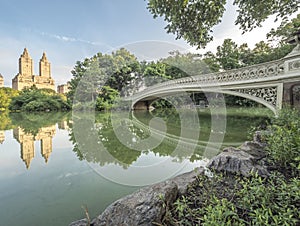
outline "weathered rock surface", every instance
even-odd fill
[[[199,175],[204,173],[205,169],[203,167],[199,167],[194,170],[193,171],[182,174],[170,180],[172,181],[177,185],[178,191],[178,195],[181,195],[186,194],[188,188],[190,184],[194,183]]]
[[[113,203],[101,214],[90,222],[90,225],[95,226],[126,225],[141,225],[146,226],[155,223],[160,224],[162,221],[166,211],[166,205],[172,204],[176,199],[180,195],[186,194],[188,188],[197,178],[201,174],[205,172],[204,168],[198,168],[191,172],[183,174],[167,181],[143,188],[132,194],[120,199]],[[263,160],[266,156],[264,149],[267,144],[263,143],[262,144],[261,133],[256,131],[253,141],[248,141],[246,142],[238,148],[229,147],[224,149],[222,153],[212,158],[208,164],[208,168],[218,171],[225,171],[227,172],[241,174],[245,176],[249,176],[251,172],[256,172],[260,175],[265,177],[269,175],[267,169],[263,164]],[[72,223],[69,226],[87,226],[86,218]]]
[[[218,171],[224,171],[232,173],[242,174],[244,176],[249,176],[251,172],[257,172],[260,176],[264,176],[264,177],[268,176],[268,172],[266,168],[262,165],[260,163],[257,159],[257,158],[243,150],[237,148],[229,147],[230,148],[225,148],[222,153],[212,158],[208,164],[208,168],[211,169]]]
[[[133,194],[129,195],[122,199],[115,202],[111,205],[99,216],[93,221],[94,225],[148,225],[152,225],[152,222],[160,223],[162,218],[165,213],[164,203],[169,204],[176,200],[178,190],[177,185],[173,182],[168,181],[153,186],[144,188]]]
[[[166,210],[164,205],[168,205],[174,202],[179,195],[185,193],[190,183],[194,182],[199,174],[204,172],[204,168],[198,168],[191,172],[183,174],[167,181],[143,188],[132,194],[120,199],[113,203],[99,216],[92,220],[90,225],[96,226],[111,225],[113,226],[118,225],[154,225],[151,223],[161,223]],[[86,226],[88,222],[84,219],[71,223],[70,226]]]
[[[258,142],[251,141],[247,141],[239,147],[239,149],[251,155],[256,159],[258,160],[263,158],[266,157],[267,153],[264,151],[265,145],[262,144]]]

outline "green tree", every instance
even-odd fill
[[[25,89],[20,92],[18,96],[13,97],[11,102],[9,108],[12,111],[26,111],[30,112],[39,111],[52,111],[69,110],[69,105],[62,98],[59,94],[53,94],[52,91],[49,95],[49,90],[41,89],[37,89],[37,88],[33,86],[33,87]]]
[[[8,109],[8,108],[10,104],[12,98],[18,95],[19,92],[16,90],[6,87],[3,87],[1,88],[0,89],[0,112],[3,111],[9,110]]]
[[[225,39],[222,45],[217,47],[217,51],[216,55],[219,62],[222,68],[222,69],[227,70],[234,69],[240,67],[239,58],[239,52],[238,47],[236,43],[230,39]]]
[[[70,82],[70,90],[67,96],[70,103],[74,101],[75,92],[79,101],[93,101],[97,98],[97,94],[107,78],[107,74],[106,73],[105,68],[100,67],[100,59],[104,57],[100,52],[92,57],[84,59],[85,60],[81,62],[77,60],[75,67],[71,72],[73,76]]]
[[[281,23],[281,25],[276,29],[273,28],[267,35],[269,41],[275,41],[280,43],[280,45],[284,45],[285,44],[285,40],[291,37],[293,34],[294,33],[299,30],[300,26],[300,14],[297,15],[297,16],[287,23]]]
[[[116,90],[108,86],[103,86],[101,89],[101,91],[98,96],[96,102],[96,109],[99,111],[108,110],[112,107],[114,103],[117,99],[119,96],[119,92]]]
[[[170,52],[170,56],[166,58],[161,60],[161,62],[165,63],[167,65],[166,70],[166,74],[172,77],[172,79],[180,78],[189,76],[193,76],[207,73],[209,72],[209,68],[201,58],[202,57],[198,54],[190,53],[183,54],[178,51]]]
[[[252,63],[256,64],[270,61],[271,59],[272,48],[271,48],[270,44],[263,41],[259,41],[261,42],[256,43],[254,48],[252,52],[253,52],[254,55],[253,60],[254,62]]]
[[[151,86],[158,83],[171,79],[171,76],[168,76],[166,72],[166,67],[168,66],[164,63],[160,62],[152,62],[148,63],[143,73],[143,75],[146,87],[147,86]]]
[[[141,71],[139,62],[138,62],[136,57],[127,50],[124,48],[122,48],[112,53],[110,57],[111,57],[111,65],[109,65],[108,70],[109,70],[108,75],[108,80],[106,84],[107,85],[116,90],[122,95],[128,95],[129,90],[135,89],[136,84],[135,81],[139,76]]]
[[[221,66],[216,56],[210,51],[206,52],[203,56],[203,60],[209,68],[211,72],[219,72],[219,71],[221,67]]]
[[[240,62],[241,66],[248,66],[254,64],[254,55],[251,49],[249,48],[247,43],[244,43],[242,44],[238,47],[239,57]]]
[[[135,56],[126,49],[122,48],[111,54],[106,54],[98,53],[92,57],[84,59],[82,62],[78,61],[72,71],[73,78],[71,79],[70,86],[71,84],[70,91],[68,94],[68,98],[69,102],[73,102],[75,91],[81,101],[84,102],[84,101],[91,102],[95,101],[103,86],[108,86],[116,90],[123,95],[127,95],[130,90],[136,86],[140,72],[140,65]],[[78,86],[78,85],[80,85],[80,90]]]
[[[86,58],[85,57],[84,61],[77,61],[75,67],[74,65],[74,69],[71,71],[73,78],[69,81],[70,87],[70,89],[67,95],[69,101],[72,102],[75,94],[76,89],[79,83],[81,78],[82,78],[88,67],[90,59]]]
[[[149,0],[147,8],[153,14],[154,18],[163,17],[167,24],[165,28],[167,32],[175,34],[177,39],[183,38],[191,45],[199,48],[204,47],[213,39],[212,34],[212,28],[216,25],[220,23],[225,10],[226,0],[217,1],[219,0]],[[251,31],[253,28],[261,26],[262,22],[266,20],[271,15],[276,15],[276,20],[281,19],[285,22],[287,21],[287,16],[298,11],[300,5],[299,1],[285,0],[278,0],[274,2],[274,0],[255,1],[243,0],[234,0],[232,3],[238,7],[238,16],[235,22],[243,32]]]

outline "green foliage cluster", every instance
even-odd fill
[[[137,60],[135,56],[125,49],[122,48],[110,54],[106,54],[98,53],[92,57],[84,59],[82,62],[78,61],[72,71],[73,78],[70,82],[70,91],[68,94],[68,98],[73,102],[76,92],[77,92],[76,98],[78,98],[78,92],[82,92],[81,96],[79,96],[80,100],[83,94],[87,96],[86,101],[94,101],[102,92],[101,90],[103,86],[108,86],[113,89],[118,91],[120,93],[126,92],[125,88],[126,89],[132,85],[131,83],[136,77],[135,75],[140,72],[140,64]],[[78,90],[78,85],[80,85]]]
[[[119,92],[116,90],[108,86],[103,86],[101,90],[101,92],[97,98],[96,103],[96,108],[98,111],[109,110],[113,107],[114,104],[117,100],[119,96]]]
[[[0,130],[8,130],[13,128],[12,122],[10,117],[9,116],[9,112],[7,111],[3,111],[5,112],[0,112]]]
[[[0,87],[0,112],[7,111],[10,104],[12,98],[18,95],[19,92],[18,91],[11,88],[6,87],[2,87],[1,89]]]
[[[297,16],[290,21],[286,23],[281,23],[281,25],[276,29],[272,28],[270,32],[266,35],[270,42],[271,41],[275,42],[284,43],[286,39],[291,38],[295,32],[296,33],[299,29],[300,25],[300,14],[297,15]]]
[[[217,47],[217,51],[215,55],[211,52],[204,54],[204,60],[208,65],[211,71],[228,70],[235,69],[243,67],[267,62],[283,58],[285,56],[295,47],[284,43],[276,47],[272,47],[271,42],[267,42],[261,41],[255,44],[255,48],[250,49],[246,43],[244,43],[239,46],[231,39],[225,39],[222,45]]]
[[[163,17],[167,24],[165,28],[168,34],[169,33],[175,34],[177,39],[183,38],[191,45],[200,48],[205,47],[212,39],[213,27],[220,23],[225,10],[225,4],[228,2],[224,0],[218,1],[220,0],[148,0],[148,10],[153,14],[154,18]],[[275,1],[271,0],[258,1],[236,0],[232,3],[237,6],[238,15],[235,22],[243,32],[251,31],[254,27],[260,27],[263,21],[264,21],[271,15],[275,15],[277,20],[282,19],[284,26],[287,22],[287,17],[293,13],[297,12],[300,5],[299,1],[285,0],[279,0]]]
[[[164,219],[164,225],[298,225],[300,222],[299,206],[300,200],[300,192],[299,190],[300,182],[299,178],[286,179],[280,173],[274,173],[268,178],[263,178],[255,174],[248,178],[235,175],[223,174],[215,174],[213,178],[209,178],[203,175],[198,177],[198,181],[189,188],[187,195],[179,197],[169,208],[170,209]]]
[[[269,127],[269,131],[264,134],[268,145],[267,150],[269,154],[266,161],[269,167],[270,172],[270,176],[266,178],[253,174],[249,177],[244,177],[239,175],[215,173],[212,178],[203,175],[199,175],[198,180],[190,186],[186,195],[178,198],[172,205],[168,207],[164,220],[165,225],[300,225],[300,181],[299,176],[300,168],[300,164],[299,120],[300,112],[295,110],[287,109],[281,111],[279,115],[273,118],[272,123]]]
[[[70,106],[68,104],[61,95],[57,94],[52,90],[44,89],[37,89],[37,88],[33,86],[33,87],[22,90],[19,94],[19,95],[12,98],[9,108],[9,110],[14,111],[25,111],[27,112],[42,111],[46,112],[51,111],[65,111],[70,109]]]
[[[300,120],[299,122],[300,115],[300,111],[287,108],[282,110],[281,110],[278,116],[272,119],[271,124],[269,127],[270,132],[265,134],[265,138],[268,144],[267,150],[269,154],[270,160],[270,164],[282,169],[284,171],[291,174],[291,176],[297,174],[299,177],[300,165]]]

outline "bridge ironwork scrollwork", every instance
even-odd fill
[[[241,89],[235,90],[235,91],[257,97],[263,99],[267,102],[276,107],[277,99],[277,87],[265,87],[263,88],[257,88]]]
[[[206,92],[214,92],[214,91],[226,93],[234,95],[239,95],[249,99],[251,99],[265,105],[275,113],[281,108],[285,98],[284,91],[284,84],[295,82],[300,82],[300,44],[298,44],[290,54],[279,60],[246,67],[223,72],[197,75],[168,81],[149,87],[130,96],[124,99],[132,101],[132,109],[138,101],[139,102],[154,100],[160,97],[160,95],[172,95],[177,93],[186,91],[189,92],[199,91]]]

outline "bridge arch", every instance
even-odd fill
[[[278,108],[271,103],[262,98],[254,96],[244,92],[240,92],[235,90],[217,89],[206,89],[198,88],[192,87],[194,88],[186,88],[183,90],[182,88],[170,90],[165,90],[159,93],[159,92],[152,93],[148,93],[149,96],[143,97],[141,96],[140,98],[136,99],[132,102],[132,109],[142,109],[149,110],[150,107],[152,103],[159,99],[163,99],[164,97],[168,97],[173,95],[175,94],[177,95],[181,93],[195,92],[210,93],[219,93],[226,94],[234,96],[243,97],[243,98],[251,100],[263,105],[269,109],[275,114],[277,113]]]
[[[281,109],[283,104],[293,106],[295,101],[299,99],[299,109],[300,107],[300,94],[297,97],[290,92],[299,87],[290,87],[296,83],[300,83],[300,44],[297,40],[297,45],[293,50],[293,51],[283,58],[278,60],[227,71],[214,73],[197,75],[168,81],[157,84],[147,88],[129,97],[124,98],[127,101],[131,101],[133,110],[138,105],[147,109],[153,100],[180,93],[197,91],[219,93],[223,93],[231,95],[243,97],[259,103],[265,106],[271,110],[276,114]]]

